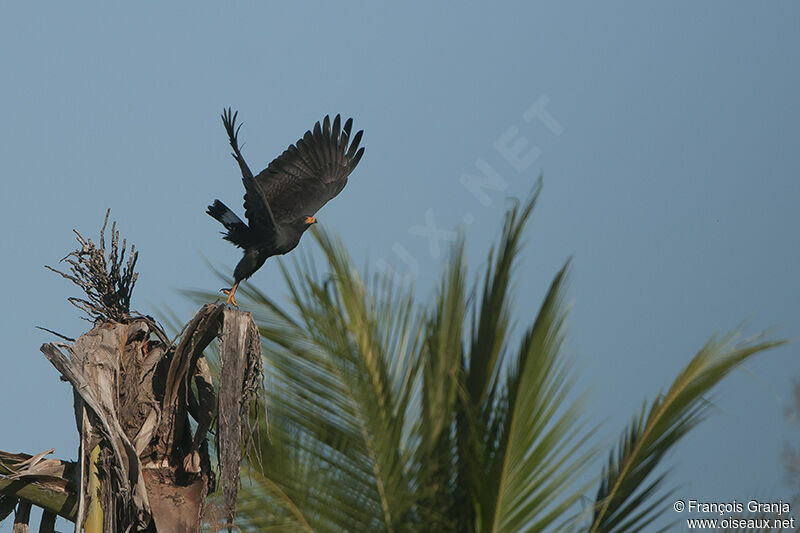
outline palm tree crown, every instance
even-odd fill
[[[594,431],[586,425],[585,403],[575,394],[573,364],[563,351],[566,314],[564,298],[569,260],[554,277],[536,318],[515,342],[511,337],[511,281],[524,231],[540,189],[539,183],[530,198],[509,208],[498,244],[490,253],[485,272],[473,288],[467,281],[463,238],[454,245],[435,295],[427,305],[416,304],[411,288],[402,288],[387,275],[361,276],[340,240],[315,228],[314,234],[327,262],[328,271],[320,274],[309,259],[280,264],[291,296],[288,309],[253,287],[241,288],[260,328],[267,371],[270,428],[262,428],[262,452],[243,482],[236,523],[260,531],[427,531],[502,532],[556,530],[625,531],[642,529],[666,511],[663,471],[656,471],[663,454],[708,413],[703,396],[731,370],[754,353],[779,343],[750,340],[737,343],[732,335],[707,343],[666,391],[638,412],[599,477],[587,476],[587,468],[596,464],[596,450],[588,442]],[[595,498],[585,497],[592,486],[600,485]]]

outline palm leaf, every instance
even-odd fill
[[[417,499],[417,512],[421,520],[433,531],[452,531],[463,517],[458,515],[459,508],[453,504],[453,496],[451,489],[455,474],[456,441],[454,437],[454,423],[457,407],[458,391],[463,379],[463,356],[464,326],[467,310],[466,270],[463,238],[459,238],[451,249],[445,270],[427,316],[421,353],[419,404],[420,417],[413,433],[418,440],[414,459],[420,486],[430,488],[429,495]]]
[[[566,265],[558,274],[552,284],[534,324],[524,335],[519,349],[509,368],[497,403],[492,407],[497,421],[483,439],[474,490],[479,497],[479,516],[477,520],[481,531],[514,531],[551,529],[565,522],[568,511],[582,496],[585,487],[576,485],[577,479],[585,470],[594,454],[586,445],[592,431],[585,430],[581,418],[583,403],[580,398],[571,398],[574,379],[570,360],[562,356],[566,315],[563,307],[564,287],[567,275]]]
[[[663,487],[664,475],[647,483],[666,453],[690,430],[706,417],[710,408],[704,397],[730,372],[758,352],[784,344],[784,341],[765,341],[754,339],[737,342],[737,334],[733,333],[719,339],[713,338],[700,350],[674,381],[665,394],[655,399],[650,406],[644,405],[640,413],[634,416],[632,423],[624,432],[618,445],[616,454],[612,454],[605,468],[594,506],[595,511],[590,530],[607,532],[640,529],[653,522],[668,508],[661,504],[666,497]]]
[[[410,424],[405,424],[416,380],[418,344],[422,325],[409,292],[399,294],[394,285],[377,278],[369,285],[361,280],[339,240],[326,234],[314,232],[331,270],[325,277],[318,275],[307,257],[290,269],[280,263],[290,291],[290,310],[283,309],[262,292],[244,287],[243,293],[260,326],[267,362],[267,388],[270,398],[271,444],[262,456],[265,478],[255,492],[280,496],[288,516],[302,516],[313,530],[338,531],[343,523],[357,529],[392,531],[405,521],[415,503],[409,488],[415,485],[402,442]],[[249,521],[253,527],[267,527],[267,521],[258,524],[255,516]]]
[[[454,244],[439,284],[427,308],[416,305],[411,288],[400,289],[390,276],[359,274],[341,241],[324,231],[313,230],[327,269],[321,274],[310,256],[294,252],[290,261],[279,261],[289,299],[285,306],[248,283],[240,288],[241,300],[253,313],[262,334],[271,429],[261,428],[262,441],[269,442],[260,457],[261,471],[253,465],[240,493],[239,523],[243,529],[257,531],[492,531],[562,530],[587,521],[574,513],[588,486],[582,476],[596,452],[588,443],[595,430],[585,428],[583,397],[574,391],[573,361],[564,354],[567,314],[564,303],[569,262],[557,273],[533,324],[524,331],[516,348],[511,345],[514,272],[524,233],[542,184],[540,180],[526,203],[515,203],[507,213],[499,241],[475,287],[468,286],[463,237]],[[594,507],[593,531],[639,530],[652,525],[662,510],[664,476],[653,473],[666,451],[707,414],[702,396],[737,365],[756,352],[780,344],[754,341],[737,344],[729,338],[710,342],[685,369],[663,397],[643,406],[605,467]],[[212,293],[194,293],[202,302],[217,296]]]
[[[470,367],[466,385],[469,395],[477,401],[483,401],[485,395],[497,378],[497,372],[503,367],[499,360],[506,345],[510,327],[511,302],[510,287],[514,263],[519,253],[522,235],[540,192],[542,183],[540,177],[526,203],[520,207],[517,200],[507,213],[497,253],[492,249],[489,254],[488,266],[485,273],[479,310],[473,309],[474,325],[469,357]]]

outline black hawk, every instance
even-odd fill
[[[224,225],[227,231],[223,232],[224,238],[244,250],[244,255],[234,270],[234,285],[229,289],[222,289],[227,295],[227,302],[236,306],[235,293],[241,281],[248,278],[260,268],[269,257],[289,252],[297,246],[303,233],[315,222],[315,213],[345,187],[348,177],[363,156],[364,148],[359,148],[363,130],[351,137],[352,117],[342,127],[339,114],[331,122],[329,116],[316,123],[312,131],[307,131],[304,136],[270,163],[267,168],[254,177],[240,151],[238,141],[237,112],[233,113],[230,108],[223,112],[222,119],[233,151],[232,155],[241,169],[245,191],[244,206],[248,225],[218,199],[208,207],[207,213]]]

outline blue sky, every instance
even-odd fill
[[[590,387],[602,445],[610,446],[642,401],[660,391],[711,335],[744,324],[748,334],[770,327],[783,338],[800,334],[799,176],[800,8],[788,2],[749,6],[742,3],[512,4],[450,7],[404,2],[400,8],[370,3],[281,5],[201,2],[171,6],[53,4],[41,9],[22,3],[0,7],[0,101],[0,164],[3,192],[0,281],[7,298],[0,327],[4,341],[0,399],[1,450],[35,453],[55,446],[58,458],[75,458],[77,442],[69,390],[37,350],[50,336],[33,328],[38,324],[75,336],[89,326],[65,300],[76,288],[45,269],[73,249],[72,227],[94,237],[107,207],[142,255],[134,307],[150,315],[168,307],[187,319],[195,308],[177,289],[218,287],[202,258],[233,268],[240,253],[219,238],[218,225],[203,210],[216,197],[241,213],[241,183],[218,116],[224,106],[239,108],[246,160],[259,169],[327,113],[353,116],[368,150],[345,191],[317,215],[322,225],[337,230],[361,265],[398,270],[426,297],[442,269],[449,231],[465,230],[472,267],[478,267],[498,230],[508,196],[525,196],[540,173],[545,179],[518,279],[517,305],[521,323],[531,321],[551,278],[568,257],[573,257],[569,348],[581,371],[580,387]],[[713,398],[715,413],[668,458],[681,497],[712,501],[769,497],[788,499],[780,457],[785,442],[800,436],[786,421],[792,379],[800,379],[797,344],[764,354],[728,379]],[[277,295],[284,291],[276,266],[268,263],[250,282]],[[491,167],[496,185],[475,196],[461,181]],[[517,162],[502,150],[524,141]],[[443,240],[427,238],[432,227]]]

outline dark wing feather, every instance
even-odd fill
[[[264,202],[270,207],[275,221],[279,224],[291,221],[305,215],[313,215],[344,188],[348,177],[362,157],[364,149],[358,147],[363,132],[359,131],[351,141],[350,134],[353,119],[346,120],[344,128],[340,131],[341,117],[337,114],[332,123],[327,115],[321,124],[317,122],[312,131],[307,131],[304,136],[270,163],[268,167],[254,178],[263,194]]]
[[[256,235],[260,236],[262,240],[275,234],[275,222],[267,202],[262,191],[256,182],[240,151],[238,140],[238,134],[241,128],[241,124],[237,125],[238,111],[233,113],[231,108],[224,110],[221,117],[228,136],[231,147],[233,151],[232,155],[239,165],[243,178],[243,182],[246,192],[244,198],[245,215],[250,225],[247,237],[251,239]],[[208,212],[227,227],[226,221],[212,213],[215,206],[211,205]],[[243,234],[244,232],[238,230],[233,233]],[[228,210],[233,217],[236,216]]]
[[[256,179],[251,177],[243,177],[243,182],[245,189],[244,201],[245,215],[249,223],[250,228],[264,238],[268,239],[274,236],[276,231],[275,224],[275,219],[270,204],[265,198],[264,193]]]

